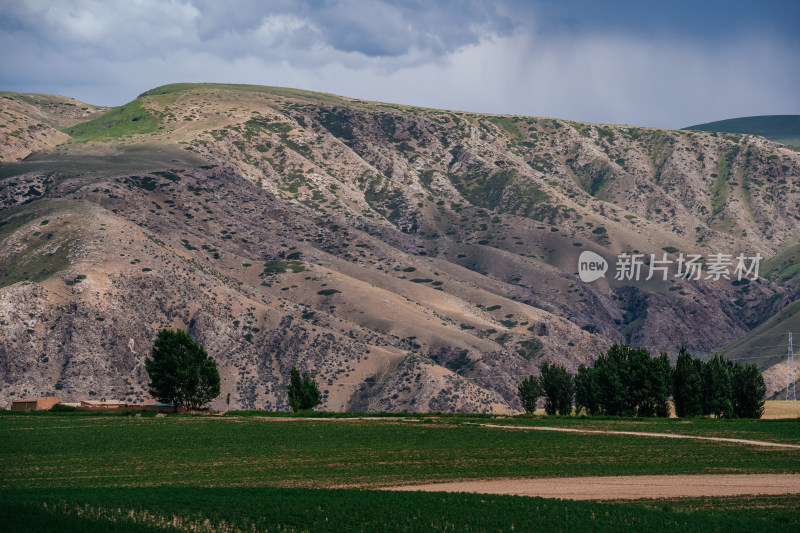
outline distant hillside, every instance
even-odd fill
[[[685,130],[747,134],[758,135],[774,141],[793,146],[800,146],[800,115],[768,115],[737,118],[718,121],[686,127]]]
[[[211,407],[287,409],[286,388],[291,366],[309,373],[321,387],[323,410],[519,412],[518,383],[547,363],[563,364],[572,373],[618,341],[675,356],[682,345],[700,357],[721,349],[732,359],[757,363],[768,379],[769,395],[780,394],[787,374],[779,364],[789,330],[800,342],[800,153],[757,136],[591,124],[546,118],[491,115],[410,107],[277,87],[206,84],[177,84],[156,88],[123,106],[104,110],[65,97],[0,93],[0,236],[0,407],[23,395],[53,394],[68,402],[95,397],[140,402],[148,400],[144,360],[160,327],[187,329],[219,362],[222,394]],[[741,253],[764,258],[758,280],[677,278],[678,259],[696,253],[709,268]],[[644,262],[675,263],[665,279],[643,264],[641,277],[614,275],[620,255],[639,252]],[[610,264],[606,277],[587,283],[578,275],[579,257],[588,250]]]

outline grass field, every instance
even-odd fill
[[[770,531],[797,531],[797,518],[790,513],[776,514],[770,519],[745,506],[734,507],[729,501],[725,512],[697,504],[700,510],[692,510],[694,501],[639,505],[578,502],[509,496],[431,493],[401,493],[353,490],[262,488],[193,488],[177,491],[172,488],[142,489],[86,489],[72,492],[52,490],[42,492],[0,493],[0,521],[19,533],[44,531],[79,532],[96,530],[139,531],[312,531],[330,532],[353,531],[541,531],[743,531],[766,527]],[[781,502],[797,511],[796,501],[783,501],[775,497],[757,499],[762,503]]]
[[[800,432],[797,419],[741,420],[712,419],[706,418],[680,419],[621,419],[594,417],[529,417],[519,416],[504,420],[492,422],[505,425],[562,427],[576,429],[626,431],[679,434],[697,436],[730,438],[752,440],[763,440],[800,445]]]
[[[170,524],[178,531],[205,524],[208,530],[267,529],[325,531],[358,530],[368,531],[485,530],[579,530],[743,530],[758,527],[779,531],[799,526],[796,498],[756,497],[726,499],[723,506],[739,509],[736,519],[714,511],[715,503],[698,501],[632,504],[561,501],[519,497],[431,493],[388,493],[364,489],[385,485],[441,480],[606,475],[725,473],[800,473],[800,450],[765,448],[739,444],[646,437],[508,430],[478,426],[483,423],[565,425],[638,431],[686,429],[700,433],[785,442],[800,442],[800,424],[796,421],[737,421],[693,420],[688,424],[609,420],[546,418],[501,418],[461,416],[316,420],[249,416],[193,416],[141,417],[84,415],[21,415],[5,412],[0,422],[0,524],[19,524],[19,531],[46,530],[57,521],[61,531],[100,530],[111,526],[130,531],[151,531]]]
[[[122,106],[114,108],[108,112],[94,119],[65,128],[63,131],[72,137],[75,142],[84,142],[122,137],[154,132],[159,124],[159,118],[143,107],[138,99]]]
[[[800,418],[800,402],[795,401],[776,400],[765,402],[765,410],[763,418],[768,419],[797,418]]]

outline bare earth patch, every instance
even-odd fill
[[[800,493],[800,474],[779,474],[715,475],[675,475],[544,478],[480,480],[387,487],[381,490],[440,492],[456,492],[532,496],[578,500],[592,500],[724,496],[796,494]]]

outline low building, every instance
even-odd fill
[[[128,403],[126,402],[115,400],[107,400],[103,398],[99,400],[82,400],[80,403],[80,408],[87,410],[105,410],[124,409],[128,408]]]
[[[12,400],[12,404],[11,407],[12,411],[27,411],[48,410],[59,402],[59,398],[54,396],[49,397],[31,398],[24,398],[16,400]]]

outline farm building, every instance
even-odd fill
[[[59,398],[54,396],[49,397],[31,398],[24,398],[12,401],[11,409],[14,411],[28,411],[45,410],[49,409],[56,404],[59,403]]]
[[[104,397],[100,400],[82,400],[80,403],[80,408],[87,410],[104,410],[125,409],[129,407],[128,403],[126,402],[115,400],[107,400]]]

